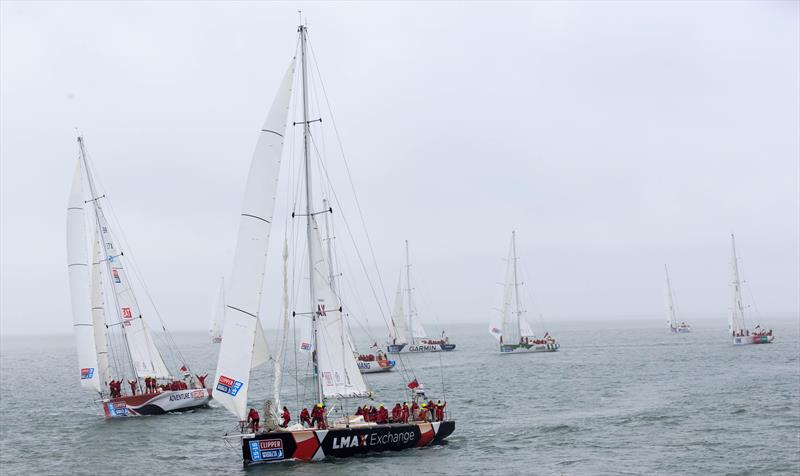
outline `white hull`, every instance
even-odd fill
[[[501,354],[524,353],[549,352],[556,352],[560,347],[559,343],[553,342],[554,343],[540,344],[533,344],[527,345],[525,344],[509,345],[504,344],[500,345],[500,350]]]
[[[394,368],[395,364],[395,360],[381,361],[359,361],[357,362],[359,369],[362,374],[371,373],[389,372]]]
[[[422,342],[418,344],[402,344],[398,345],[390,344],[387,346],[389,354],[408,353],[418,353],[441,352],[451,351],[455,349],[455,344],[445,343],[447,344],[435,344]]]
[[[107,399],[102,400],[103,413],[106,418],[114,418],[162,414],[170,412],[181,411],[208,405],[211,398],[211,393],[209,389],[186,389],[188,390],[165,391],[161,392]]]
[[[738,337],[733,337],[733,345],[746,345],[763,344],[767,344],[772,343],[775,337],[763,335],[764,336],[754,336],[750,336]]]

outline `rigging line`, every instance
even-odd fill
[[[387,309],[390,309],[390,307],[381,275],[377,263],[375,256],[374,250],[366,225],[362,209],[356,192],[349,165],[345,155],[342,141],[333,114],[331,105],[322,78],[316,58],[313,46],[307,37],[308,44],[311,51],[311,56],[319,78],[320,84],[331,119],[347,175],[355,201],[356,206],[365,235],[378,279]]]

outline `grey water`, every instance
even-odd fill
[[[228,448],[220,436],[234,428],[234,418],[220,406],[179,414],[105,421],[91,396],[78,389],[72,336],[2,337],[0,355],[0,474],[138,475],[155,472],[175,474],[427,474],[742,474],[800,474],[800,324],[796,316],[786,319],[765,319],[778,335],[775,344],[734,347],[726,336],[724,320],[693,323],[692,334],[672,335],[657,321],[583,322],[551,322],[549,328],[563,346],[557,353],[499,355],[485,326],[467,325],[447,328],[458,350],[444,354],[421,354],[404,357],[406,371],[366,376],[378,402],[391,405],[406,398],[407,377],[416,376],[435,399],[444,398],[457,425],[455,433],[442,445],[400,452],[313,463],[278,463],[242,470],[240,448]],[[179,347],[194,367],[213,374],[217,349],[201,332],[176,335]],[[293,352],[288,352],[283,400],[296,418],[299,404],[311,405],[308,378],[294,374]],[[258,368],[250,394],[254,407],[272,394],[272,369]]]

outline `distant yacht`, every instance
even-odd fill
[[[732,257],[732,274],[733,304],[731,313],[729,319],[729,331],[735,345],[764,344],[772,343],[774,339],[773,333],[771,329],[767,330],[762,328],[758,323],[753,330],[749,330],[745,324],[744,307],[741,294],[741,283],[738,267],[738,261],[735,244],[735,237],[731,233]]]
[[[402,353],[416,353],[450,351],[454,350],[456,345],[451,343],[443,331],[439,339],[429,338],[419,318],[413,297],[410,275],[410,264],[408,246],[408,240],[405,244],[406,264],[406,289],[402,288],[402,277],[399,281],[389,328],[389,340],[387,347],[389,354]],[[404,312],[404,301],[407,301],[408,312]]]
[[[492,322],[489,328],[490,333],[497,339],[500,352],[504,354],[513,353],[550,352],[557,351],[560,346],[553,337],[546,332],[542,338],[535,337],[529,324],[522,315],[524,311],[520,303],[519,288],[520,284],[518,278],[515,232],[512,230],[512,238],[504,286],[503,301],[501,310],[500,323]],[[512,298],[514,302],[514,308],[512,313]]]
[[[667,320],[672,333],[690,333],[690,326],[683,321],[678,325],[673,295],[668,272],[667,265],[665,264],[666,289],[665,291]]]

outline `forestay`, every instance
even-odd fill
[[[241,420],[245,419],[251,365],[267,359],[269,355],[258,318],[262,288],[283,145],[291,95],[295,61],[291,61],[260,133],[250,167],[245,193],[226,305],[222,340],[217,367],[213,397]]]
[[[82,387],[100,392],[100,377],[97,369],[98,365],[95,345],[94,326],[91,310],[88,247],[86,232],[86,220],[84,196],[82,182],[83,168],[79,160],[76,168],[69,198],[67,213],[67,254],[74,330],[76,338],[79,373]]]
[[[354,356],[354,349],[345,325],[339,301],[329,284],[328,274],[329,270],[321,245],[321,237],[316,219],[311,216],[312,236],[313,275],[314,290],[317,302],[317,319],[316,334],[318,377],[320,379],[324,398],[366,397],[369,393]]]

